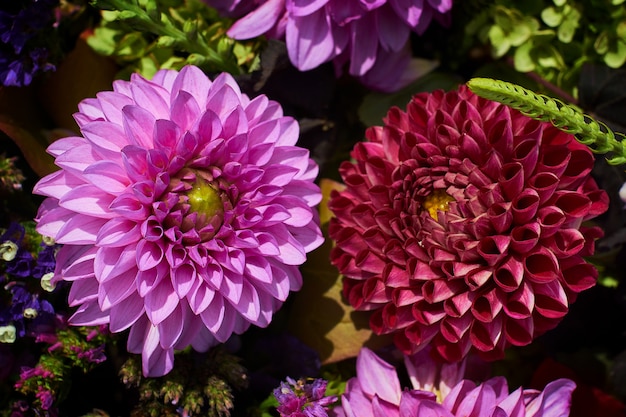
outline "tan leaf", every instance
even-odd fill
[[[369,328],[369,312],[357,312],[342,299],[342,280],[338,271],[330,262],[330,254],[333,243],[327,236],[325,229],[332,215],[326,206],[332,189],[343,189],[344,185],[329,179],[321,179],[320,184],[322,189],[323,199],[320,205],[320,216],[326,240],[322,246],[308,255],[307,261],[301,268],[304,282],[302,290],[293,295],[288,325],[290,332],[317,351],[323,363],[331,363],[356,356],[363,345],[375,349],[390,344],[392,340],[390,336],[376,336]]]

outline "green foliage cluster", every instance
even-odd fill
[[[509,106],[534,119],[542,121],[548,121],[561,130],[573,134],[579,142],[589,147],[592,152],[600,154],[609,154],[606,161],[612,165],[621,165],[626,164],[626,149],[623,144],[624,135],[620,133],[615,133],[606,125],[581,112],[577,107],[529,90],[517,85],[499,80],[484,78],[475,78],[468,81],[467,85],[474,93],[489,100],[496,101]],[[620,139],[616,139],[616,134]]]
[[[524,73],[533,71],[541,77],[572,95],[577,97],[577,86],[582,66],[590,62],[603,63],[611,68],[620,68],[626,61],[626,13],[625,0],[552,0],[552,4],[546,6],[546,2],[539,0],[530,0],[523,2],[508,0],[495,0],[476,14],[466,28],[467,34],[481,43],[490,46],[493,58],[510,57],[516,70]]]
[[[248,384],[247,371],[240,363],[240,359],[229,353],[219,345],[207,354],[199,354],[189,351],[181,352],[176,355],[176,366],[167,376],[156,378],[143,378],[141,371],[141,358],[133,355],[125,362],[120,371],[122,382],[129,388],[137,388],[139,395],[139,402],[131,412],[131,417],[159,417],[170,416],[189,415],[201,415],[209,417],[228,417],[233,406],[234,391],[246,388]]]
[[[237,74],[253,71],[259,65],[259,54],[264,43],[262,39],[247,41],[236,41],[226,35],[227,30],[232,22],[219,16],[218,13],[200,0],[93,0],[92,4],[97,8],[102,10],[100,23],[94,30],[94,35],[87,38],[88,44],[98,53],[111,57],[123,68],[117,78],[129,78],[132,73],[137,72],[149,79],[158,69],[179,69],[188,64],[196,65],[208,73],[215,72],[226,72]]]

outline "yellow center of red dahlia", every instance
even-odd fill
[[[438,211],[447,211],[449,202],[456,200],[451,196],[441,189],[436,189],[430,194],[425,198],[422,204],[423,209],[427,211],[433,219],[438,220]]]

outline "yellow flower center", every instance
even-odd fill
[[[191,190],[187,194],[189,204],[192,210],[201,215],[204,215],[206,219],[209,219],[216,215],[222,216],[224,213],[224,208],[222,199],[220,194],[216,189],[206,182],[200,180],[195,182]]]
[[[438,219],[438,211],[448,211],[448,203],[456,200],[451,196],[441,189],[436,189],[430,194],[426,197],[422,204],[423,209],[428,211],[431,217],[436,220]]]

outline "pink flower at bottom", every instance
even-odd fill
[[[510,393],[505,377],[494,377],[480,384],[461,378],[447,393],[426,391],[421,389],[402,389],[396,369],[367,348],[362,348],[357,358],[357,368],[356,377],[348,380],[345,391],[341,399],[341,406],[332,410],[334,417],[376,417],[380,416],[393,417],[568,417],[570,410],[572,393],[575,388],[574,382],[567,379],[558,379],[547,384],[543,391],[519,388]],[[418,376],[408,368],[409,374],[420,385],[429,383],[420,381]]]
[[[62,169],[40,180],[33,192],[48,197],[39,208],[37,231],[63,245],[57,257],[55,280],[70,281],[69,305],[79,307],[69,322],[75,325],[108,325],[113,333],[129,329],[128,351],[142,354],[144,374],[151,376],[162,376],[172,370],[174,351],[190,346],[201,352],[252,325],[267,326],[290,292],[301,288],[301,275],[298,268],[306,259],[306,254],[323,243],[317,212],[313,208],[321,199],[320,189],[314,182],[318,169],[307,150],[296,146],[299,132],[296,120],[283,116],[281,106],[261,95],[252,100],[242,93],[231,75],[221,74],[211,82],[197,67],[187,66],[180,71],[160,70],[150,82],[134,73],[130,81],[115,80],[112,91],[98,93],[96,98],[82,101],[75,117],[83,135],[57,140],[48,149]]]

